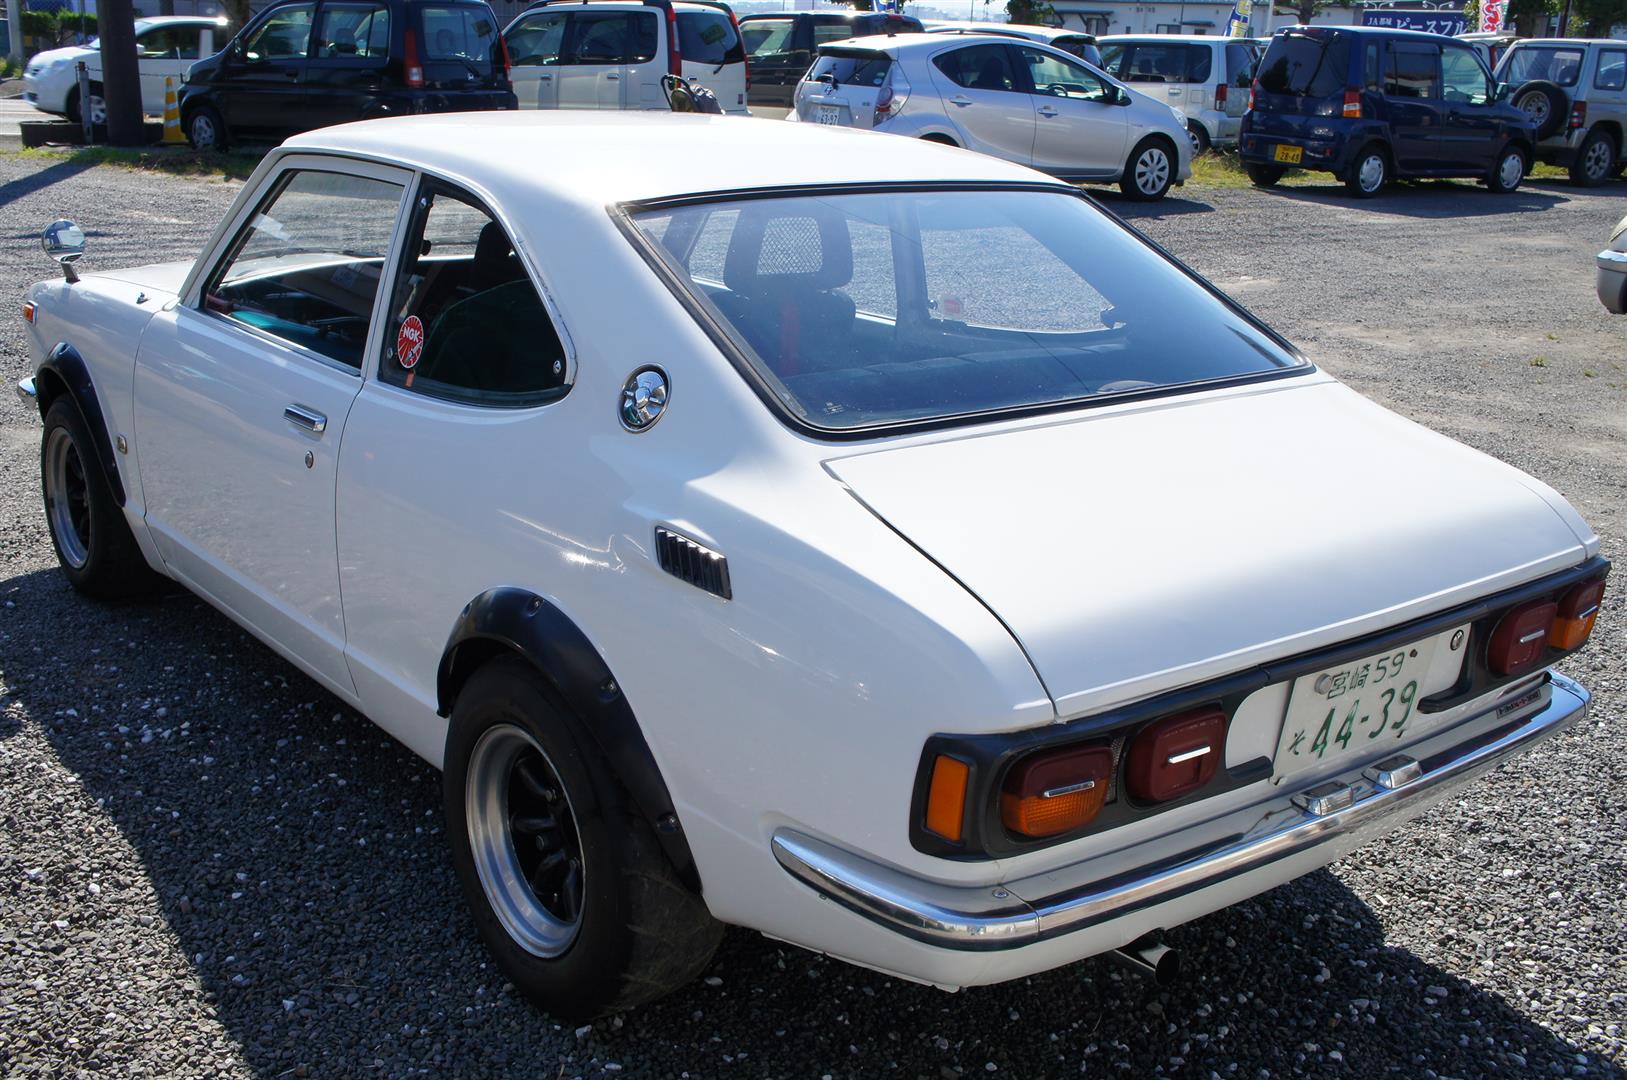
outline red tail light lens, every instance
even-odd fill
[[[1001,816],[1006,828],[1018,835],[1033,838],[1054,836],[1081,828],[1096,817],[1105,801],[1111,782],[1113,755],[1108,747],[1099,745],[1033,754],[1013,767],[1008,774],[1001,791]]]
[[[669,6],[667,12],[668,47],[669,61],[669,74],[682,77],[682,61],[678,29],[677,15],[674,9]]]
[[[1549,600],[1535,600],[1517,606],[1504,615],[1492,633],[1487,654],[1488,665],[1495,674],[1504,676],[1521,674],[1537,667],[1545,655],[1550,629],[1559,611],[1559,605]]]
[[[1576,130],[1584,127],[1586,123],[1587,104],[1584,100],[1573,103],[1568,126],[1570,130]]]
[[[1549,630],[1548,644],[1557,649],[1571,650],[1579,647],[1587,641],[1595,622],[1605,590],[1605,579],[1598,579],[1575,586],[1560,597],[1556,616]]]
[[[1256,107],[1258,87],[1257,81],[1251,83],[1248,106],[1249,110],[1254,110]]]
[[[1361,92],[1355,88],[1346,89],[1344,97],[1342,116],[1349,118],[1358,118],[1362,116]]]
[[[729,15],[730,21],[734,29],[736,38],[742,45],[742,60],[746,90],[749,92],[751,84],[751,76],[749,54],[744,53],[744,44],[741,36],[739,23],[735,14],[731,11]]]
[[[1216,84],[1214,95],[1214,109],[1224,111],[1228,98],[1229,89],[1227,83]]]
[[[424,72],[419,59],[415,32],[410,28],[405,31],[404,40],[404,55],[405,81],[409,87],[417,88],[425,86]]]
[[[510,53],[505,39],[499,36],[498,40],[500,48],[500,53],[503,70],[503,76],[505,80],[511,80],[511,71],[512,65]]]
[[[1225,712],[1218,707],[1205,707],[1164,718],[1144,728],[1135,738],[1128,751],[1125,777],[1127,789],[1136,799],[1146,802],[1170,801],[1200,789],[1213,778],[1224,750],[1227,721]]]

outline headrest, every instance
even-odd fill
[[[845,217],[835,210],[803,200],[791,205],[776,205],[778,200],[766,199],[743,206],[734,228],[724,266],[725,283],[731,291],[748,295],[768,290],[800,289],[831,290],[850,283],[853,271],[851,242]]]
[[[475,265],[488,266],[500,266],[505,265],[512,249],[509,239],[500,224],[495,221],[489,221],[482,228],[478,236],[474,254]]]

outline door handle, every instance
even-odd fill
[[[620,75],[616,73],[606,73],[606,79],[610,81],[617,81],[620,79]]]
[[[291,404],[285,408],[283,416],[286,420],[295,426],[320,436],[325,430],[327,419],[325,415],[297,404]]]
[[[542,74],[538,76],[539,81],[552,81],[554,78],[552,74]]]
[[[1037,110],[1039,115],[1050,118],[1058,115],[1058,110],[1052,106],[1047,105]]]
[[[960,107],[964,107],[972,104],[972,100],[962,95],[958,95],[949,99],[950,103]]]
[[[298,80],[300,76],[300,72],[296,69],[294,70],[284,70],[284,77],[290,80]]]
[[[1167,94],[1170,96],[1179,96],[1182,92],[1182,88],[1176,87],[1167,89]]]

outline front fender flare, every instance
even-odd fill
[[[458,692],[475,669],[495,656],[514,652],[529,661],[552,687],[561,703],[579,717],[626,787],[684,884],[699,895],[702,887],[690,848],[674,809],[670,794],[630,705],[605,661],[577,625],[555,606],[528,590],[509,587],[491,589],[475,598],[462,611],[449,636],[437,673],[437,706],[441,716],[450,716]]]
[[[122,509],[126,504],[126,495],[111,439],[86,362],[72,345],[62,342],[54,346],[36,373],[38,392],[38,403],[42,419],[58,396],[65,392],[73,400],[93,439],[98,457],[115,501]]]

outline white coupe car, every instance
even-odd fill
[[[230,37],[226,19],[195,16],[167,16],[135,20],[134,29],[143,112],[161,115],[165,106],[166,78],[177,92],[191,64],[222,49]],[[96,38],[85,46],[73,46],[45,51],[30,58],[24,70],[23,99],[42,111],[64,115],[77,122],[81,117],[76,65],[86,62],[92,123],[105,123],[106,112],[103,98],[101,52]]]
[[[42,415],[45,512],[64,574],[89,596],[130,595],[171,579],[196,592],[444,772],[449,841],[477,926],[510,979],[556,1015],[589,1016],[668,993],[704,969],[726,922],[944,988],[1014,979],[1111,950],[1158,961],[1157,933],[1318,868],[1582,716],[1589,695],[1551,667],[1589,638],[1608,572],[1595,535],[1558,494],[1523,473],[1392,414],[1320,371],[1253,317],[1071,186],[985,155],[867,133],[706,116],[484,113],[374,121],[305,133],[268,155],[195,262],[68,275],[33,287],[24,306],[36,371],[20,388]],[[78,257],[84,233],[62,221],[45,238],[60,259]]]

